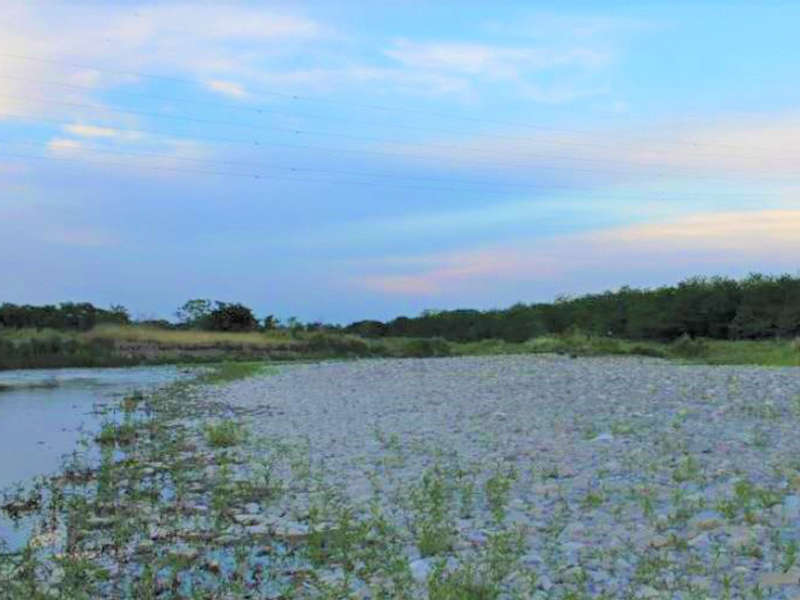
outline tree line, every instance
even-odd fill
[[[588,334],[642,340],[670,341],[683,336],[718,339],[749,339],[800,337],[800,277],[753,274],[740,281],[723,277],[693,277],[673,286],[665,286],[654,289],[634,289],[626,286],[619,290],[573,297],[563,296],[550,303],[516,304],[508,309],[482,311],[467,309],[440,311],[426,311],[414,318],[400,317],[385,323],[380,321],[360,321],[347,326],[344,331],[368,337],[438,337],[457,342],[471,342],[486,339],[502,339],[509,342],[520,342],[543,335],[559,335],[578,330]]]
[[[470,309],[427,311],[416,317],[399,317],[390,321],[362,320],[344,327],[319,323],[304,324],[293,318],[281,322],[271,315],[259,320],[250,308],[241,304],[198,299],[188,301],[176,311],[177,321],[139,321],[135,323],[165,328],[240,332],[282,329],[310,331],[345,332],[369,338],[391,337],[440,338],[456,342],[470,342],[491,339],[519,342],[545,335],[559,335],[578,330],[588,334],[642,340],[668,341],[684,336],[719,339],[787,338],[800,336],[800,277],[787,275],[775,276],[754,274],[742,280],[719,277],[693,277],[675,285],[649,289],[622,288],[618,290],[572,297],[560,297],[549,303],[516,304],[507,309],[482,311]],[[58,305],[36,306],[5,303],[0,306],[0,327],[16,329],[27,328],[86,331],[103,324],[133,324],[128,312],[122,305],[101,309],[89,303],[63,303]]]

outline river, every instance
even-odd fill
[[[52,474],[61,466],[64,457],[76,449],[82,437],[96,435],[104,418],[103,411],[122,395],[166,384],[186,375],[187,369],[173,366],[147,367],[91,369],[45,369],[0,371],[0,491],[29,483],[37,476]],[[12,523],[0,514],[0,540],[13,541],[20,533]]]

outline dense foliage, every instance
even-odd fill
[[[516,343],[543,335],[562,334],[577,330],[596,335],[607,335],[637,340],[671,340],[684,336],[720,339],[756,339],[800,336],[800,277],[752,275],[742,281],[719,277],[687,279],[677,285],[650,289],[623,288],[615,292],[558,298],[554,303],[517,304],[506,310],[481,311],[464,309],[438,312],[426,311],[416,318],[400,317],[386,323],[375,321],[362,321],[351,324],[344,331],[372,338],[397,336],[425,338],[438,337],[457,342],[469,342],[494,338]]]
[[[130,319],[126,309],[120,306],[114,306],[107,310],[96,307],[89,303],[70,303],[55,305],[36,306],[5,303],[0,306],[0,327],[12,329],[20,329],[27,328],[87,331],[100,324],[128,324]]]
[[[368,338],[400,337],[405,338],[440,338],[453,342],[473,342],[490,339],[521,342],[541,336],[566,334],[577,330],[593,336],[610,336],[635,340],[673,340],[682,337],[721,339],[755,339],[800,337],[800,277],[786,275],[775,277],[754,274],[740,281],[721,277],[688,279],[676,285],[650,289],[621,288],[617,291],[573,297],[562,297],[551,303],[517,304],[505,310],[474,310],[426,311],[416,317],[399,317],[386,323],[373,320],[360,321],[343,328],[319,323],[304,324],[292,317],[282,323],[271,315],[259,322],[251,309],[241,304],[197,299],[186,302],[177,312],[178,324],[162,321],[139,322],[155,327],[238,332],[286,328],[292,332],[345,332]],[[23,306],[5,303],[0,306],[0,327],[10,330],[28,328],[70,331],[88,331],[97,325],[131,323],[126,309],[118,305],[103,310],[88,303],[63,303],[57,306]]]

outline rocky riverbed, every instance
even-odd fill
[[[277,373],[220,385],[184,385],[159,399],[143,400],[123,439],[118,428],[108,434],[117,454],[85,476],[83,497],[74,492],[80,484],[63,477],[43,498],[68,491],[91,517],[69,524],[67,503],[52,509],[37,543],[64,557],[79,555],[111,574],[95,591],[102,596],[165,597],[208,593],[209,597],[475,599],[528,598],[765,598],[784,599],[800,597],[800,369],[689,366],[649,359],[507,356],[499,357],[355,361],[282,366]],[[39,565],[38,577],[50,591],[63,589],[71,571]],[[18,562],[4,565],[8,574],[23,565]]]

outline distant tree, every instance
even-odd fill
[[[228,331],[237,332],[252,331],[258,329],[258,322],[251,309],[241,304],[233,303],[216,302],[215,308],[208,314],[207,321],[207,329],[214,331]]]
[[[211,300],[203,299],[193,299],[184,303],[175,313],[179,321],[184,325],[189,327],[204,328],[207,326],[208,318],[214,308],[214,304]]]

